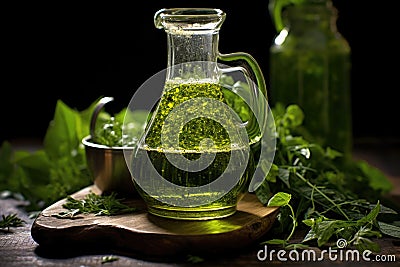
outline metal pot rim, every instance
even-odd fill
[[[82,139],[82,144],[86,147],[94,148],[99,149],[105,149],[121,151],[126,150],[130,150],[134,149],[134,147],[126,146],[112,146],[112,147],[104,145],[91,142],[91,135],[88,135]]]

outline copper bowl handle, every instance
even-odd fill
[[[98,115],[105,104],[114,100],[114,98],[112,97],[104,97],[100,99],[96,105],[93,112],[90,123],[90,134],[92,139],[94,138],[95,134],[95,127]]]

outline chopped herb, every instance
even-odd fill
[[[6,231],[10,232],[10,227],[18,227],[23,226],[26,222],[18,217],[16,214],[12,214],[8,215],[2,215],[2,220],[0,220],[0,229],[8,228],[7,229]]]
[[[81,200],[73,198],[72,196],[68,196],[65,203],[63,205],[64,208],[69,210],[66,212],[61,212],[53,216],[60,218],[70,218],[74,219],[79,214],[87,214],[91,213],[97,216],[104,215],[108,216],[128,213],[136,211],[137,209],[129,206],[120,202],[124,199],[117,199],[115,191],[108,195],[100,195],[90,192]]]
[[[191,263],[199,263],[204,261],[205,260],[201,257],[189,254],[188,256],[187,254],[187,261]]]
[[[101,262],[102,264],[111,262],[119,260],[119,258],[115,256],[103,256]]]

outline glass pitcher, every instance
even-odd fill
[[[174,8],[158,10],[153,18],[156,28],[165,30],[167,34],[168,62],[161,96],[133,155],[131,172],[135,186],[147,205],[149,213],[163,217],[188,220],[200,220],[226,217],[235,213],[238,201],[243,197],[255,169],[254,150],[262,137],[267,105],[265,81],[261,69],[252,56],[242,52],[223,54],[218,52],[219,32],[226,15],[222,10],[209,8]],[[243,79],[249,87],[242,87],[240,92],[223,83],[221,76],[231,74]],[[249,118],[245,119],[236,110],[245,108],[251,110]]]

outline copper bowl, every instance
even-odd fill
[[[104,145],[93,143],[90,135],[83,138],[82,142],[85,148],[86,158],[88,168],[92,176],[94,184],[105,194],[109,194],[113,192],[120,194],[132,196],[138,194],[134,186],[131,174],[125,160],[124,154],[124,150],[133,151],[133,148],[127,147],[109,147]]]
[[[113,97],[104,97],[99,100],[94,109],[90,123],[90,134],[82,139],[82,144],[84,145],[88,170],[91,174],[94,184],[105,194],[109,194],[113,192],[120,194],[118,195],[139,196],[134,186],[131,174],[127,165],[124,154],[132,152],[134,148],[125,146],[123,147],[111,147],[93,142],[92,138],[95,133],[95,127],[98,115],[105,104],[113,100]]]

